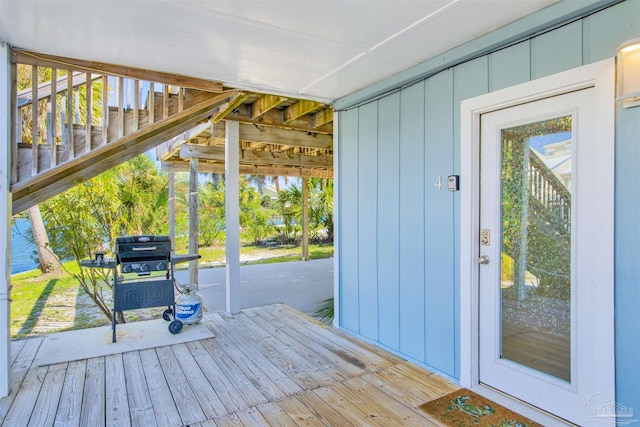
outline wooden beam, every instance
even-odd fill
[[[164,142],[156,147],[156,157],[160,160],[168,160],[173,156],[178,154],[180,147],[182,143],[196,137],[211,127],[211,121],[206,121],[206,122],[199,124],[193,128],[188,130],[177,136],[169,140]]]
[[[118,139],[123,137],[125,132],[125,120],[124,116],[125,112],[124,105],[124,78],[120,77],[118,80],[118,110],[117,114],[118,120],[118,130],[117,137]]]
[[[163,85],[163,103],[162,118],[165,119],[169,116],[169,94],[168,85],[164,84],[166,85]]]
[[[333,108],[326,108],[312,115],[312,125],[314,129],[327,124],[333,122]]]
[[[309,202],[308,191],[308,178],[304,177],[302,179],[302,261],[309,261],[309,230],[308,207]]]
[[[242,123],[240,125],[240,140],[248,142],[292,146],[290,147],[312,148],[322,150],[333,150],[333,136],[325,134],[316,134],[305,131],[299,131],[291,129],[286,129],[267,126],[259,126]],[[210,142],[217,142],[222,143],[225,137],[224,124],[218,123],[212,126],[211,133],[211,137],[209,145],[215,145]],[[195,137],[198,134],[192,134],[191,138]]]
[[[333,160],[331,156],[311,156],[300,154],[279,153],[273,152],[245,150],[241,150],[240,159],[240,164],[270,165],[289,166],[311,168],[332,168],[333,164]],[[180,158],[185,159],[195,157],[207,160],[224,161],[224,154],[225,148],[218,146],[206,146],[191,144],[183,144],[180,149]]]
[[[58,163],[57,156],[57,109],[57,69],[52,69],[51,91],[50,108],[51,117],[49,125],[49,130],[48,134],[51,138],[48,140],[51,145],[51,166],[49,167],[54,167]]]
[[[149,124],[153,124],[155,121],[155,87],[154,82],[150,82],[149,85],[149,90],[147,104],[148,116]]]
[[[274,95],[264,95],[252,104],[250,110],[251,111],[250,118],[255,119],[263,115],[272,109],[276,107],[288,98]]]
[[[175,253],[176,227],[175,194],[175,172],[168,172],[168,208],[169,234],[171,242],[171,250],[172,254]]]
[[[223,91],[223,85],[219,82],[202,79],[176,74],[142,69],[138,68],[99,62],[88,61],[39,53],[36,53],[24,50],[11,49],[11,62],[23,64],[34,65],[56,68],[70,68],[83,71],[94,72],[97,70],[115,76],[144,80],[218,93]]]
[[[18,143],[22,143],[22,117],[17,106],[17,64],[10,64],[10,77],[11,81],[10,85],[11,91],[10,109],[9,116],[11,120],[9,128],[10,134],[10,139],[11,155],[10,159],[11,165],[10,183],[13,184],[18,180]],[[4,49],[9,47],[6,45],[4,46],[0,45],[0,52],[5,53]]]
[[[240,140],[245,141],[266,143],[270,144],[287,145],[297,147],[306,147],[324,150],[333,150],[333,136],[324,134],[316,134],[294,130],[263,126],[259,126],[240,124]]]
[[[301,100],[286,108],[283,113],[283,122],[288,123],[305,115],[311,112],[320,108],[322,104],[314,101],[306,100]]]
[[[102,129],[102,139],[101,144],[107,144],[108,134],[109,111],[108,104],[108,77],[103,75],[102,84],[102,117],[101,121]]]
[[[227,103],[221,106],[218,112],[212,119],[213,123],[218,123],[245,101],[249,97],[249,93],[239,92],[233,96],[231,100]]]
[[[73,72],[69,69],[67,72],[67,106],[66,104],[67,112],[67,137],[70,153],[70,157],[71,159],[75,158],[75,152],[74,131],[73,98]]]
[[[282,166],[278,167],[255,165],[240,165],[240,174],[247,175],[274,176],[306,177],[313,178],[320,178],[333,179],[333,171],[325,169],[302,168],[294,167],[286,167]],[[189,172],[189,163],[184,161],[176,160],[161,161],[161,170],[168,172]],[[211,163],[204,160],[199,160],[199,171],[202,173],[225,173],[225,166],[224,162]]]
[[[228,94],[217,94],[208,100],[189,108],[165,121],[161,121],[97,149],[86,155],[67,162],[54,169],[49,170],[30,180],[18,183],[12,186],[14,212],[18,213],[53,196],[93,177],[148,150],[153,147],[193,127],[200,121],[211,115],[214,110],[228,98]]]
[[[92,140],[91,136],[93,115],[93,111],[92,107],[93,101],[93,86],[91,78],[90,73],[86,73],[86,95],[85,93],[86,100],[85,106],[86,108],[85,123],[86,127],[85,132],[85,152],[88,153],[92,150]]]
[[[324,125],[318,128],[312,128],[310,120],[306,120],[302,118],[294,120],[288,123],[284,123],[282,120],[282,112],[274,108],[256,119],[251,119],[248,105],[242,105],[237,108],[236,112],[229,114],[226,118],[226,120],[231,120],[243,123],[260,125],[264,126],[268,126],[312,132],[316,133],[331,134],[333,133],[333,128],[332,124]]]
[[[32,66],[32,111],[31,109],[32,117],[31,116],[32,124],[32,176],[37,176],[39,167],[38,146],[39,142],[38,141],[38,71],[37,66]]]
[[[188,209],[189,215],[189,253],[194,254],[198,253],[198,176],[198,162],[195,158],[190,160],[189,167],[189,205]],[[189,262],[189,270],[190,284],[195,284],[195,291],[197,291],[198,285],[198,260],[196,259]]]

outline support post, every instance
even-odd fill
[[[239,226],[239,122],[225,121],[225,202],[226,224],[226,311],[231,314],[238,313],[240,309],[240,249]]]
[[[189,253],[194,254],[198,252],[198,158],[193,156],[190,160],[189,191],[190,191],[189,204]],[[198,288],[198,259],[190,261],[189,267],[190,275],[190,284],[194,285],[196,292]]]
[[[0,123],[0,173],[0,235],[6,243],[0,246],[0,398],[8,396],[10,389],[10,274],[11,255],[10,244],[11,198],[9,190],[10,168],[10,149],[11,145],[9,139],[10,129],[8,117],[11,117],[9,104],[10,100],[11,82],[10,78],[9,47],[6,43],[0,41],[0,73],[3,77],[0,81],[0,117],[4,118]]]
[[[168,172],[168,193],[169,229],[169,234],[171,242],[171,253],[174,254],[175,252],[176,226],[175,203],[175,172]]]
[[[309,200],[308,193],[308,178],[304,177],[302,179],[302,261],[309,261],[309,232],[308,209]]]

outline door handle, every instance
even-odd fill
[[[485,255],[478,258],[478,263],[484,265],[489,264],[490,262],[490,258],[487,256]]]

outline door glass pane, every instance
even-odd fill
[[[571,117],[568,116],[501,130],[502,166],[501,216],[502,222],[501,273],[501,357],[566,381],[571,382],[571,208],[572,148]]]

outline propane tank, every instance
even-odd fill
[[[176,319],[185,324],[194,324],[199,322],[202,317],[202,297],[197,293],[192,285],[184,285],[180,291],[180,295],[175,299],[176,307]]]

